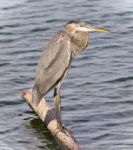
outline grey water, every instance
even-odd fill
[[[74,135],[82,150],[133,150],[133,1],[131,0],[89,0],[75,0],[71,1],[63,0],[51,0],[47,1],[37,0],[0,0],[0,150],[57,150],[58,148],[53,139],[47,130],[39,119],[21,98],[19,94],[22,89],[31,89],[34,82],[35,71],[38,60],[51,37],[58,31],[63,29],[63,25],[68,21],[74,19],[80,19],[94,25],[101,27],[105,27],[109,29],[111,33],[90,33],[90,43],[85,52],[75,58],[68,76],[63,83],[61,90],[62,100],[62,117],[64,125],[73,132]],[[47,95],[48,102],[53,106],[52,92]]]

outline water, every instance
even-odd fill
[[[133,85],[133,43],[132,39],[133,27],[133,0],[117,0],[113,1],[99,0],[88,1],[88,0],[63,1],[55,0],[57,1],[25,0],[1,0],[0,3],[0,150],[57,150],[56,146],[53,141],[47,130],[42,124],[38,118],[25,103],[20,99],[19,92],[23,89],[28,89],[32,87],[34,78],[36,65],[44,47],[46,47],[48,41],[54,33],[60,30],[66,22],[74,18],[80,18],[91,23],[91,24],[107,28],[111,30],[111,32],[106,34],[98,33],[91,34],[91,39],[90,44],[86,51],[75,59],[68,77],[64,82],[61,92],[62,94],[62,112],[63,122],[68,129],[72,130],[78,142],[83,150],[133,150]],[[52,104],[52,100],[48,101]],[[52,93],[47,96],[52,96]]]

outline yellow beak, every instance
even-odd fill
[[[109,30],[104,28],[100,28],[94,27],[90,29],[88,29],[88,32],[109,32]]]
[[[82,27],[78,27],[77,30],[77,31],[88,32],[109,32],[109,30],[104,28],[100,28],[93,26],[86,26]]]

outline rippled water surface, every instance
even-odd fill
[[[62,0],[52,0],[46,1],[38,0],[0,0],[0,150],[57,150],[57,148],[48,132],[37,117],[25,103],[20,99],[19,92],[23,89],[28,89],[32,88],[34,79],[36,65],[44,47],[46,47],[48,41],[55,32],[61,30],[66,22],[72,19],[78,18],[90,22],[91,24],[108,28],[111,32],[106,34],[100,33],[92,33],[90,37],[90,45],[85,52],[75,58],[72,65],[68,78],[65,80],[61,90],[62,96],[62,112],[63,122],[68,129],[72,130],[82,150],[133,150],[133,0],[114,0],[110,1],[104,0],[95,0],[91,1],[87,0],[76,0],[72,1]],[[51,99],[52,91],[47,97]],[[48,101],[53,105],[52,104],[52,100]]]

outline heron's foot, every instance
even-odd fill
[[[57,123],[57,127],[53,132],[54,137],[57,133],[65,131],[63,130],[64,128],[65,127],[61,125],[60,128],[58,125]]]
[[[73,137],[72,131],[65,128],[63,124],[62,127],[63,128],[56,128],[53,133],[54,137],[55,135],[56,137],[57,133],[62,132],[68,136],[71,137]]]

